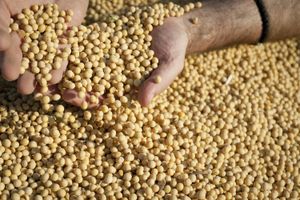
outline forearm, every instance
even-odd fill
[[[187,53],[191,53],[217,49],[240,43],[255,43],[259,40],[262,29],[262,25],[260,15],[258,9],[254,0],[209,0],[203,2],[203,7],[195,10],[183,16],[182,19],[183,20],[190,38],[189,47]],[[191,20],[198,17],[199,21],[197,24],[193,24]]]
[[[181,19],[185,25],[190,40],[189,43],[187,53],[201,52],[211,50],[223,48],[235,44],[251,44],[259,42],[263,29],[263,25],[262,18],[256,3],[255,0],[207,0],[203,2],[203,7],[195,10],[181,17]],[[268,17],[268,29],[265,41],[273,41],[300,36],[300,0],[263,0]],[[197,24],[193,24],[191,20],[198,17],[199,21]]]
[[[300,35],[300,0],[263,0],[269,19],[269,30],[267,36],[267,41],[273,41],[280,40],[293,37],[299,37]]]

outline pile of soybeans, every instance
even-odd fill
[[[0,199],[96,199],[154,200],[163,199],[225,200],[230,199],[300,199],[300,49],[296,40],[291,40],[255,46],[239,46],[224,50],[186,57],[184,70],[169,89],[156,98],[149,107],[141,107],[134,97],[140,83],[159,63],[150,49],[152,26],[162,24],[164,18],[170,16],[179,16],[196,5],[190,5],[186,9],[173,4],[158,4],[144,7],[131,7],[127,13],[121,10],[106,22],[95,25],[72,27],[65,38],[59,37],[68,29],[64,25],[72,15],[72,11],[56,12],[57,7],[53,4],[44,7],[34,6],[36,10],[51,9],[53,15],[48,14],[48,19],[54,16],[58,18],[57,24],[49,23],[50,37],[35,30],[34,25],[27,29],[21,20],[31,15],[28,9],[24,14],[24,18],[16,19],[11,31],[23,31],[23,36],[35,41],[28,40],[28,44],[50,44],[51,48],[39,49],[38,53],[33,52],[34,47],[29,47],[26,53],[23,48],[25,70],[31,70],[46,90],[47,74],[25,64],[43,61],[48,71],[61,67],[57,62],[68,58],[69,64],[65,77],[60,85],[60,90],[75,89],[84,97],[88,93],[99,90],[88,97],[95,99],[105,94],[102,104],[98,109],[86,110],[86,104],[79,109],[66,104],[57,96],[49,97],[41,93],[34,96],[20,96],[13,85],[1,86],[0,100]],[[142,10],[153,15],[153,21],[147,21],[148,16],[143,17]],[[61,49],[53,48],[62,43],[67,45]],[[128,29],[117,30],[125,24]],[[41,52],[45,52],[44,57],[36,56]],[[42,103],[32,100],[40,97]],[[41,34],[46,37],[35,36],[34,33]],[[99,38],[99,44],[91,44]],[[134,30],[129,31],[131,22]],[[76,75],[80,75],[81,80],[77,80]],[[109,9],[102,13],[109,13]]]

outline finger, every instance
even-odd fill
[[[62,97],[64,100],[65,101],[70,104],[79,107],[81,107],[84,102],[86,102],[88,103],[88,107],[89,109],[98,107],[100,105],[98,104],[94,104],[90,102],[90,96],[88,93],[85,98],[80,98],[78,94],[75,90],[68,89],[63,92]],[[103,99],[101,96],[99,99],[99,101],[100,103]]]
[[[8,32],[0,28],[0,51],[3,51],[8,49],[10,45],[11,41],[10,34],[9,36]]]
[[[62,80],[63,76],[64,73],[67,67],[68,63],[68,61],[63,61],[60,68],[56,70],[54,70],[51,72],[52,78],[49,82],[49,85],[55,85],[57,84]]]
[[[179,59],[173,62],[169,63],[161,64],[157,69],[153,71],[148,79],[144,82],[140,88],[138,96],[139,101],[142,106],[147,106],[156,95],[157,95],[168,88],[182,70],[184,62],[184,59],[180,58]],[[157,84],[156,80],[157,76],[161,78],[161,82]]]
[[[12,42],[10,46],[2,55],[3,62],[1,67],[1,71],[3,78],[9,81],[13,81],[15,80],[19,77],[20,71],[21,62],[22,58],[22,53],[20,47],[21,42],[17,34],[16,33],[12,33],[11,36],[11,40]]]
[[[36,83],[34,74],[28,71],[26,71],[18,80],[17,84],[17,88],[19,93],[24,95],[28,95],[34,92],[35,89],[37,84]]]
[[[9,45],[10,45],[11,39],[9,33],[8,26],[9,28],[10,18],[10,14],[4,1],[0,1],[0,14],[1,12],[0,21],[0,51],[4,51],[4,50],[8,49]]]

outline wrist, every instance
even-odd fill
[[[204,8],[201,8],[201,14],[200,16],[198,12],[193,13],[193,12],[188,13],[181,17],[181,20],[188,39],[187,52],[187,54],[190,54],[198,52],[203,52],[209,50],[213,46],[216,41],[216,39],[220,33],[218,31],[216,17],[217,19],[216,13],[213,15],[209,14]],[[198,21],[197,23],[193,23],[192,20]]]

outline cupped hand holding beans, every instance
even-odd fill
[[[265,42],[281,40],[300,36],[300,25],[299,20],[300,14],[299,10],[300,4],[298,0],[283,1],[285,0],[278,1],[275,5],[273,0],[263,0],[263,5],[257,5],[259,1],[237,0],[212,0],[210,1],[203,1],[203,7],[200,9],[192,9],[196,6],[192,4],[185,6],[186,14],[175,19],[169,19],[161,27],[157,27],[153,32],[153,41],[152,46],[156,54],[160,59],[160,64],[158,68],[143,85],[140,91],[139,97],[140,101],[143,105],[148,105],[152,98],[168,87],[184,67],[184,58],[185,54],[200,53],[211,50],[215,50],[239,44],[255,44],[259,42]],[[154,84],[153,80],[158,76],[163,80],[158,84]]]
[[[75,1],[69,0],[26,0],[22,1],[12,0],[8,1],[2,0],[0,2],[0,62],[1,74],[4,79],[8,81],[17,81],[17,86],[18,92],[24,95],[32,94],[33,92],[38,91],[42,88],[36,79],[35,75],[30,71],[21,66],[28,64],[23,58],[22,48],[26,49],[26,42],[19,33],[19,35],[15,32],[10,32],[9,29],[11,21],[11,18],[22,12],[23,9],[29,8],[34,5],[38,4],[40,5],[52,3],[56,3],[60,9],[73,10],[74,12],[73,16],[68,23],[69,26],[80,25],[84,20],[88,4],[88,0],[79,0]],[[56,64],[61,66],[59,68],[51,70],[46,78],[50,79],[48,84],[50,84],[48,92],[56,92],[56,84],[60,82],[63,76],[64,70],[66,69],[68,62],[59,59]],[[39,21],[23,19],[25,24],[27,23],[34,27],[42,24],[46,21],[47,15],[46,13],[43,19],[39,19]],[[71,102],[73,101],[72,95],[66,94],[61,95]],[[38,52],[40,49],[35,47],[30,50]],[[17,29],[17,24],[14,24],[13,28]],[[35,66],[35,70],[39,70],[39,66]],[[36,65],[41,63],[30,63]],[[42,30],[43,26],[39,26]],[[33,41],[28,41],[29,43]]]
[[[140,88],[139,95],[139,101],[143,106],[147,106],[155,96],[167,89],[170,84],[172,83],[182,70],[184,66],[184,61],[186,53],[188,47],[189,39],[185,27],[181,18],[168,18],[163,25],[158,27],[153,30],[152,35],[153,39],[151,47],[154,51],[159,60],[159,67],[151,73],[150,77],[144,82]]]
[[[151,10],[145,10],[141,13],[136,13],[134,17],[124,14],[109,22],[98,26],[79,26],[72,30],[73,34],[77,34],[74,40],[71,33],[69,39],[51,38],[51,32],[44,35],[47,39],[54,40],[55,45],[61,42],[66,46],[56,45],[52,46],[48,49],[44,49],[46,53],[53,51],[59,52],[58,59],[48,55],[47,59],[53,60],[53,71],[49,70],[47,63],[33,62],[29,64],[28,59],[22,59],[22,53],[30,48],[31,54],[27,55],[29,59],[35,56],[37,60],[42,60],[43,55],[38,54],[40,49],[30,46],[32,39],[37,39],[38,35],[34,32],[25,41],[13,32],[9,32],[10,17],[20,12],[23,8],[27,8],[34,4],[57,3],[60,9],[70,9],[75,11],[72,22],[68,12],[62,12],[59,17],[63,18],[63,22],[70,22],[69,25],[77,25],[82,24],[89,0],[82,0],[74,2],[70,0],[50,1],[23,1],[19,3],[15,1],[3,1],[0,4],[1,19],[0,24],[0,63],[2,75],[6,80],[12,81],[18,79],[18,91],[23,94],[30,94],[36,90],[36,86],[40,84],[42,93],[50,92],[57,83],[63,86],[62,99],[74,105],[80,106],[85,109],[101,103],[100,98],[104,91],[113,95],[118,98],[124,95],[134,87],[140,87],[138,98],[142,105],[147,106],[154,97],[168,87],[182,70],[184,65],[184,58],[186,54],[223,48],[232,45],[244,43],[250,44],[257,43],[262,38],[267,41],[282,39],[299,35],[298,23],[286,23],[295,19],[294,15],[290,14],[285,21],[276,22],[275,18],[277,7],[267,1],[266,6],[270,13],[268,36],[263,38],[266,27],[262,27],[261,16],[255,2],[233,0],[226,2],[219,0],[204,2],[203,10],[194,8],[200,8],[202,4],[189,4],[182,8],[176,7],[172,3],[166,6],[164,11],[164,5],[157,5]],[[40,19],[34,20],[23,19],[22,15],[18,18],[25,27],[24,33],[30,33],[35,26],[39,29],[37,22],[41,25],[49,20],[47,14]],[[70,63],[63,60],[70,60],[73,47],[79,51],[78,55],[73,54],[75,67],[78,73],[72,74],[72,68],[66,79],[63,74]],[[63,36],[64,24],[57,24],[53,31],[59,36]],[[286,8],[286,13],[298,13],[296,8],[290,11]],[[17,23],[11,26],[12,31],[19,29]],[[237,8],[251,8],[246,13]],[[41,70],[44,77],[32,75],[34,73],[39,74]],[[98,70],[102,63],[106,70]],[[91,93],[96,87],[97,95]],[[78,62],[77,58],[89,61]],[[89,64],[92,69],[87,69],[85,64]],[[129,12],[133,14],[136,10],[132,8]],[[41,44],[42,51],[46,45]],[[281,31],[289,28],[292,31]],[[33,11],[25,10],[25,14]],[[27,71],[30,64],[31,72]],[[289,3],[283,3],[287,8]],[[103,63],[97,62],[103,58]],[[67,45],[75,44],[72,48]],[[90,34],[92,38],[85,38]],[[49,103],[46,97],[44,102]],[[288,24],[295,24],[298,26],[292,26]],[[151,45],[153,51],[148,49]],[[83,47],[86,51],[81,53]],[[82,81],[80,75],[84,76]],[[274,24],[279,24],[276,28]]]
[[[67,27],[72,20],[73,12],[69,10],[61,10],[57,4],[35,5],[24,9],[11,20],[9,33],[17,32],[21,40],[16,46],[22,58],[18,74],[22,74],[18,80],[18,91],[22,94],[30,94],[36,92],[35,99],[40,100],[45,110],[49,110],[52,106],[49,102],[58,100],[62,97],[67,102],[85,109],[94,107],[102,103],[103,95],[112,102],[138,88],[141,84],[158,66],[158,57],[162,63],[171,59],[164,56],[168,47],[172,47],[172,43],[167,44],[166,49],[162,50],[156,45],[158,41],[165,42],[163,36],[154,40],[152,50],[150,48],[152,39],[151,32],[158,35],[164,32],[160,31],[160,27],[153,32],[153,28],[162,25],[165,18],[171,18],[167,21],[170,31],[177,30],[177,34],[172,35],[174,40],[181,36],[181,42],[177,40],[175,50],[183,46],[183,51],[169,53],[170,56],[180,57],[183,63],[185,52],[184,48],[187,44],[187,36],[175,17],[183,16],[185,9],[171,3],[166,5],[158,4],[154,8],[144,7],[142,13],[136,12],[136,8],[132,8],[126,13],[103,23],[95,24],[89,26],[79,25],[81,20],[77,20],[78,26]],[[158,74],[154,79],[155,84],[165,83],[167,79],[162,79]],[[61,93],[61,97],[52,93],[57,91]],[[178,74],[180,70],[175,69],[173,75]],[[148,15],[148,20],[143,16]],[[130,17],[134,13],[134,19]],[[143,105],[147,104],[140,100]]]

